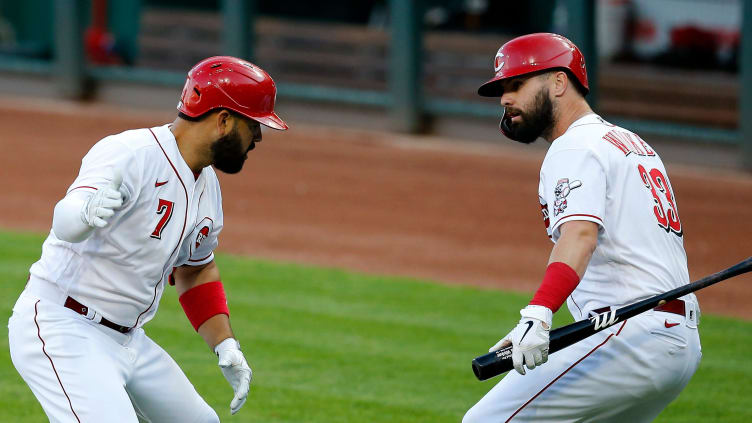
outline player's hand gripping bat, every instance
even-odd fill
[[[663,304],[667,302],[735,276],[748,272],[752,269],[752,256],[745,260],[724,270],[694,282],[616,310],[608,311],[581,321],[570,324],[554,330],[550,332],[549,355],[590,336],[610,326]],[[472,362],[472,368],[475,375],[479,380],[485,380],[513,369],[511,354],[512,347],[510,346],[475,358]]]

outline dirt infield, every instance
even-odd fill
[[[225,228],[220,239],[220,250],[270,259],[353,269],[373,273],[414,276],[448,282],[529,291],[538,286],[552,245],[544,233],[537,198],[538,173],[543,149],[521,152],[518,147],[490,146],[377,133],[291,124],[294,128],[287,133],[265,132],[265,139],[250,155],[244,171],[238,176],[221,176],[225,213]],[[5,187],[0,206],[1,224],[4,228],[49,231],[53,206],[76,176],[82,155],[101,137],[127,129],[158,125],[171,120],[172,112],[132,115],[104,107],[50,104],[10,104],[0,101],[0,145],[5,153],[3,171]],[[738,172],[672,166],[668,165],[680,209],[692,279],[697,279],[752,255],[749,224],[752,219],[752,176]],[[699,295],[704,311],[752,319],[752,277],[745,275],[702,291]]]

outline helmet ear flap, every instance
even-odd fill
[[[514,136],[511,127],[511,118],[507,116],[505,109],[499,124],[499,128],[502,134],[508,138],[514,141],[521,142],[519,143],[527,144],[527,142],[523,141],[519,138]]]
[[[511,120],[506,114],[506,110],[505,110],[500,120],[499,127],[499,128],[503,135],[507,136],[506,137],[514,140],[514,139],[511,135],[512,133],[510,125]]]

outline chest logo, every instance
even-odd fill
[[[580,180],[577,180],[570,182],[568,178],[559,179],[555,188],[554,216],[556,216],[563,212],[567,207],[567,202],[566,198],[572,190],[577,188],[581,186],[582,184]]]
[[[166,180],[162,182],[161,183],[158,179],[155,183],[155,187],[159,187],[164,185],[168,183],[169,181],[170,180]]]
[[[207,226],[203,226],[198,232],[195,243],[195,248],[198,249],[201,243],[208,237],[209,233],[209,227]]]

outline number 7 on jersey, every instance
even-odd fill
[[[166,200],[160,198],[159,201],[156,213],[162,216],[154,230],[150,236],[156,239],[161,239],[161,235],[163,230],[169,221],[172,215],[174,204],[174,202]]]

